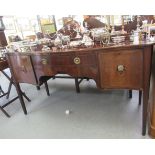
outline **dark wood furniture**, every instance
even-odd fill
[[[54,52],[51,51],[47,52],[43,52],[19,53],[7,53],[7,58],[14,78],[14,82],[18,85],[23,82],[37,85],[39,81],[40,83],[45,77],[54,76],[60,73],[64,73],[76,78],[83,77],[94,79],[98,88],[103,89],[118,89],[139,90],[143,92],[143,99],[142,122],[142,134],[145,135],[146,134],[147,112],[148,108],[149,88],[150,79],[151,59],[153,48],[153,44],[144,42],[136,45],[132,44],[125,44],[112,46],[102,47],[87,48],[58,50]],[[24,104],[23,100],[20,101]]]
[[[40,79],[37,79],[35,70],[32,60],[32,58],[30,56],[22,55],[20,57],[16,56],[13,57],[11,62],[10,60],[9,63],[12,67],[14,71],[13,73],[14,77],[17,81],[20,81],[20,83],[27,83],[34,84],[36,85],[38,90],[39,90],[41,85],[44,84],[45,86],[46,91],[48,96],[50,96],[49,90],[48,86],[47,81],[48,80],[52,77],[50,76],[46,75],[39,80]]]
[[[3,74],[9,81],[10,83],[8,89],[7,93],[6,91],[5,93],[1,87],[0,85],[0,95],[1,93],[0,98],[6,96],[7,100],[8,99],[10,94],[12,84],[13,86],[14,84],[14,83],[12,79],[12,76],[11,78],[6,74],[4,70],[8,68],[8,64],[6,59],[2,57],[0,57],[0,70]],[[17,97],[19,96],[15,97],[6,103],[1,106],[0,105],[0,109],[7,117],[11,117],[10,116],[4,109],[4,108],[13,102],[20,97]],[[21,91],[21,96],[24,96],[29,102],[30,100],[26,95],[25,93]],[[25,106],[25,105],[26,104],[22,105]]]

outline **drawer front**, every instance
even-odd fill
[[[134,50],[130,50],[114,51],[110,51],[106,53],[103,53],[103,52],[98,55],[99,57],[100,77],[101,87],[104,88],[134,88],[136,89],[144,87],[143,86],[142,80],[143,82],[143,51],[140,49],[136,49]]]
[[[24,56],[18,55],[20,56],[16,55],[11,55],[9,56],[10,66],[11,64],[10,68],[12,69],[16,82],[23,83],[37,84],[36,78],[35,77],[34,70],[33,70],[31,61],[30,56]]]
[[[53,71],[57,74],[67,74],[73,76],[78,76],[78,73],[76,64],[74,63],[75,55],[74,53],[62,53],[64,54],[60,53],[62,54],[52,54],[51,65],[52,63]]]
[[[96,79],[96,78],[98,74],[97,60],[96,53],[92,53],[88,52],[90,53],[81,53],[76,54],[76,57],[74,58],[74,62],[76,65],[78,69],[78,76],[81,77],[87,77],[91,78]],[[78,61],[75,60],[77,59]],[[78,62],[80,63],[77,63]]]
[[[79,59],[80,63],[79,61],[78,66],[88,66],[86,67],[91,66],[97,66],[96,53],[92,53],[89,52],[85,53],[80,53],[76,54],[76,55],[74,59],[74,63],[76,64],[76,59]]]
[[[60,65],[65,66],[73,66],[71,65],[75,66],[80,65],[78,66],[85,65],[94,65],[92,66],[96,65],[96,54],[94,53],[86,52],[88,53],[81,52],[83,53],[75,53],[59,54],[54,54],[50,57],[52,57],[52,65],[57,66],[62,66]]]
[[[48,54],[34,55],[32,57],[33,62],[37,77],[39,78],[41,76],[51,76],[57,74],[69,74],[69,75],[77,77],[77,76],[82,77],[88,77],[92,78],[96,77],[97,73],[98,73],[96,57],[96,54],[88,53],[82,53],[78,54],[74,53],[52,54],[50,54],[46,53]]]
[[[41,76],[53,76],[57,74],[68,74],[72,76],[77,76],[77,70],[76,66],[73,61],[75,56],[71,55],[57,54],[48,54],[49,53],[45,54],[37,55],[32,56],[32,58],[34,66],[38,80]]]
[[[48,54],[41,55],[43,54],[39,55],[32,55],[32,57],[31,55],[33,64],[38,80],[40,77],[41,76],[52,76],[54,74],[52,69],[51,62],[51,55],[47,53]]]
[[[67,53],[69,54],[52,54],[51,57],[52,61],[51,62],[52,66],[68,66],[75,65],[74,62],[75,55],[73,54]]]

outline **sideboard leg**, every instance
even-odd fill
[[[149,46],[151,47],[145,47],[144,49],[143,56],[144,60],[142,61],[144,61],[143,66],[143,102],[142,113],[143,111],[142,116],[142,135],[144,136],[146,133],[146,128],[148,117],[148,104],[149,98],[150,82],[151,68],[152,62],[153,46]]]
[[[145,136],[146,132],[147,116],[148,117],[147,113],[148,111],[148,95],[146,90],[143,90],[143,105],[142,109],[143,107],[142,112],[142,135]]]
[[[44,82],[46,91],[48,96],[50,96],[49,90],[47,82],[48,81]]]
[[[143,91],[139,90],[139,105],[141,105],[142,92]]]
[[[40,86],[36,86],[37,90],[40,90]]]
[[[78,83],[78,78],[75,78],[75,82],[76,90],[77,93],[80,93],[79,82]]]
[[[129,98],[132,98],[132,90],[129,90]]]
[[[19,83],[14,83],[17,91],[20,102],[24,113],[26,116],[27,112],[26,107],[24,101],[23,96]]]

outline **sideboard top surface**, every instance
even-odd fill
[[[9,55],[15,54],[16,53],[18,56],[18,54],[25,55],[34,55],[32,54],[37,55],[37,54],[41,55],[39,54],[57,53],[67,53],[72,52],[70,53],[79,52],[86,52],[101,51],[113,50],[126,49],[138,48],[142,48],[148,46],[154,45],[155,43],[155,42],[148,42],[144,41],[146,42],[141,42],[136,44],[129,42],[131,43],[116,44],[112,44],[104,46],[97,46],[85,48],[80,48],[60,49],[45,51],[38,51],[26,52],[9,52]]]

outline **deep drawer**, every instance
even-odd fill
[[[135,50],[130,50],[114,51],[110,51],[105,53],[103,52],[98,54],[99,58],[100,77],[101,83],[101,87],[104,88],[136,88],[134,89],[142,88],[143,74],[143,51],[140,49],[133,49]]]

